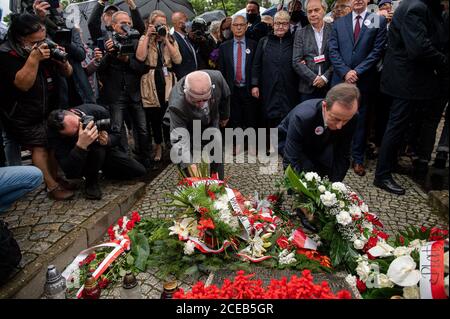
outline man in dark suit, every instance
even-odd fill
[[[367,105],[375,85],[374,82],[376,78],[376,65],[380,61],[386,41],[386,19],[382,16],[368,13],[367,8],[368,0],[353,0],[351,13],[335,21],[333,25],[333,30],[329,42],[329,51],[330,59],[333,65],[333,73],[331,86],[344,82],[356,84],[361,92],[361,99],[359,109],[358,125],[353,139],[352,146],[353,169],[358,176],[365,176],[365,169],[363,164],[366,142],[366,123]]]
[[[308,20],[307,16],[303,10],[302,9],[302,4],[300,0],[291,0],[288,5],[288,11],[291,17],[290,22],[290,31],[294,36],[296,32],[296,31],[301,29],[310,23]]]
[[[245,34],[247,38],[249,38],[257,42],[263,37],[269,33],[269,26],[261,21],[260,11],[260,7],[258,2],[253,0],[248,0],[246,7],[246,16],[248,27]]]
[[[383,71],[381,77],[381,92],[393,97],[389,119],[380,150],[375,176],[374,185],[395,194],[401,195],[405,194],[405,189],[396,183],[392,177],[393,166],[396,160],[398,147],[411,120],[412,112],[419,109],[423,110],[422,120],[424,125],[419,133],[419,144],[416,153],[420,159],[426,160],[426,167],[434,145],[436,128],[442,113],[442,108],[439,100],[443,94],[448,94],[448,85],[443,84],[448,80],[449,61],[446,54],[445,41],[441,42],[447,33],[448,40],[448,30],[444,26],[440,10],[440,0],[409,0],[403,2],[396,10],[389,28],[388,47],[384,61]]]
[[[331,34],[332,26],[323,20],[328,6],[324,0],[310,0],[306,2],[307,8],[307,13],[310,24],[296,32],[294,44],[292,66],[299,76],[299,82],[298,89],[301,94],[301,102],[311,99],[325,97],[328,88],[328,84],[331,79],[332,69],[328,53],[328,40]]]
[[[198,57],[195,49],[193,44],[190,40],[187,33],[186,27],[187,17],[185,13],[181,12],[175,12],[172,16],[172,21],[174,29],[173,35],[178,45],[182,59],[181,63],[173,66],[174,71],[178,80],[190,73],[198,69]]]
[[[234,128],[238,127],[244,129],[251,127],[255,128],[257,123],[257,115],[256,100],[251,95],[251,72],[253,57],[256,50],[257,43],[245,36],[247,25],[246,17],[241,16],[237,16],[233,18],[231,28],[234,38],[221,44],[219,51],[219,63],[220,69],[230,88],[232,94],[231,101],[231,110],[230,125]]]
[[[306,101],[300,104],[289,113],[279,126],[279,151],[283,158],[283,164],[285,168],[289,165],[298,172],[307,171],[317,172],[321,176],[326,176],[334,182],[343,180],[350,165],[350,150],[352,137],[356,128],[357,120],[358,101],[360,96],[358,88],[352,84],[342,83],[330,89],[325,99],[315,99]]]

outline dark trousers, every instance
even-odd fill
[[[368,108],[367,104],[368,100],[368,93],[361,93],[361,97],[359,106],[358,111],[358,119],[357,126],[355,132],[353,136],[352,145],[352,157],[354,162],[358,164],[363,164],[366,145],[367,121],[367,112]]]
[[[234,86],[231,98],[230,123],[229,125],[233,128],[240,128],[245,129],[250,127],[252,128],[256,128],[258,119],[257,110],[257,105],[255,99],[251,96],[246,87],[238,87]]]
[[[167,108],[167,104],[165,103],[160,107],[151,107],[145,108],[145,112],[147,123],[147,129],[149,136],[149,141],[151,141],[153,135],[154,143],[157,144],[162,144],[163,140],[163,136],[165,142],[170,142],[169,127],[165,125],[162,125],[162,120]]]
[[[133,126],[133,130],[136,130],[137,141],[134,142],[138,147],[134,150],[142,160],[150,159],[151,153],[146,121],[145,112],[141,103],[132,101],[124,91],[115,103],[111,104],[110,108],[111,118],[111,125],[115,127],[121,132],[123,131],[124,115],[126,110],[127,110],[132,120]]]

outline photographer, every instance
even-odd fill
[[[144,62],[151,67],[149,72],[141,77],[141,91],[143,106],[146,112],[147,124],[147,128],[150,137],[150,126],[153,133],[155,144],[155,154],[153,159],[155,163],[159,162],[162,157],[162,146],[163,136],[162,119],[167,107],[167,103],[171,89],[176,84],[176,77],[172,68],[173,64],[177,64],[181,63],[182,59],[177,43],[169,33],[167,27],[167,19],[165,13],[159,10],[154,10],[149,17],[147,33],[141,37],[136,53],[137,60]],[[164,136],[166,143],[169,143],[169,135],[168,128],[164,126],[165,132]]]
[[[91,104],[82,104],[75,109],[63,110],[53,110],[48,117],[49,137],[49,144],[54,150],[57,161],[68,178],[78,178],[85,177],[86,181],[85,188],[85,198],[90,199],[102,199],[102,194],[98,182],[98,173],[100,169],[107,178],[124,180],[130,179],[144,175],[146,171],[142,165],[117,148],[120,140],[120,134],[115,127],[109,128],[109,112],[99,105]]]
[[[198,54],[198,70],[203,69],[209,69],[209,65],[208,63],[211,52],[215,49],[216,45],[213,39],[209,35],[208,27],[206,21],[201,18],[195,18],[192,22],[191,27],[188,33],[188,37],[193,44],[195,50]]]
[[[148,168],[150,167],[150,148],[145,115],[141,100],[140,80],[142,76],[148,72],[150,67],[143,62],[136,59],[135,53],[139,36],[136,30],[131,29],[132,25],[131,19],[127,13],[123,11],[117,11],[112,18],[112,26],[114,31],[112,39],[108,39],[105,44],[107,52],[100,63],[97,72],[103,85],[100,97],[103,103],[108,104],[111,115],[111,124],[114,129],[121,133],[123,128],[124,114],[127,110],[132,118],[133,128],[136,131],[134,135],[138,140],[134,142],[138,146],[136,152],[138,156],[138,160]]]
[[[7,133],[21,146],[31,150],[33,164],[39,168],[43,173],[49,197],[59,200],[71,198],[74,193],[62,187],[63,180],[58,179],[56,162],[47,148],[47,133],[45,121],[51,109],[58,105],[58,74],[67,77],[72,74],[72,67],[67,61],[63,62],[58,59],[64,54],[64,49],[56,46],[46,38],[46,29],[37,16],[26,13],[13,17],[8,33],[8,40],[0,46],[0,81],[1,119]]]

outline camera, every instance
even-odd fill
[[[82,124],[82,128],[85,129],[88,124],[92,121],[93,121],[95,126],[97,127],[98,131],[105,131],[109,130],[111,125],[110,123],[110,119],[102,119],[95,121],[95,119],[93,116],[87,115],[83,115],[80,120]]]
[[[194,41],[200,41],[205,40],[207,36],[209,33],[207,24],[205,20],[201,18],[196,18],[192,21],[191,28],[191,37],[192,35]]]
[[[47,38],[45,41],[45,42],[50,50],[50,57],[54,59],[55,60],[65,63],[67,60],[67,56],[69,55],[65,52],[59,49],[57,44],[51,40]]]
[[[163,25],[159,24],[155,26],[156,31],[157,35],[161,37],[165,37],[167,33],[166,27]]]
[[[70,45],[72,41],[72,29],[62,28],[59,27],[56,31],[52,38],[53,38],[54,41],[61,46],[66,47]]]
[[[113,41],[114,47],[117,51],[119,55],[132,55],[135,53],[138,41],[140,34],[137,30],[133,29],[126,25],[122,25],[121,27],[126,33],[125,35],[115,32],[114,31],[112,39]]]

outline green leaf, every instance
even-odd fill
[[[330,257],[333,267],[336,267],[341,264],[349,248],[347,242],[343,240],[339,234],[335,234],[331,242],[330,249]]]
[[[150,252],[150,249],[149,244],[147,238],[142,234],[140,233],[135,235],[135,242],[132,248],[134,252],[135,260],[136,258],[134,265],[137,269],[141,271],[145,271],[146,269],[147,260],[149,256]]]
[[[289,165],[285,172],[285,174],[294,190],[305,195],[314,200],[316,200],[315,199],[312,193],[304,186],[300,180],[300,179],[293,169],[292,169],[290,165]]]
[[[128,265],[130,266],[134,265],[135,260],[134,257],[130,254],[129,253],[126,259]]]
[[[320,238],[323,240],[331,242],[337,230],[336,230],[334,222],[328,222],[322,229],[319,234]]]
[[[119,270],[119,274],[122,278],[123,277],[126,275],[126,270],[122,268]]]
[[[393,296],[396,295],[400,295],[404,294],[402,288],[373,288],[375,289],[370,289],[362,295],[364,299],[389,299]]]
[[[195,274],[199,269],[198,269],[197,265],[194,265],[186,269],[184,273],[186,274],[184,275],[189,275],[187,276]]]

